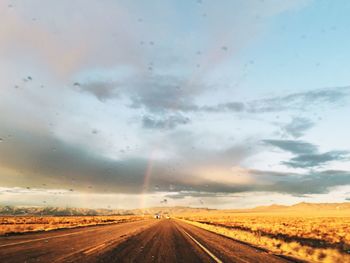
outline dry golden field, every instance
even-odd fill
[[[16,233],[20,233],[38,231],[47,231],[56,229],[69,228],[98,225],[107,224],[113,224],[141,220],[145,217],[137,216],[42,216],[44,217],[36,216],[0,216],[0,235],[7,235]]]
[[[350,213],[347,211],[316,211],[309,210],[304,212],[296,210],[291,211],[285,210],[268,211],[267,209],[264,211],[247,211],[243,212],[231,211],[222,211],[203,213],[182,215],[177,217],[190,223],[205,229],[228,236],[235,239],[266,249],[275,253],[293,257],[313,262],[350,262]]]

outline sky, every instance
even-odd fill
[[[350,125],[349,121],[350,109],[350,30],[350,1],[300,0],[152,0],[78,0],[74,1],[4,0],[0,2],[0,205],[81,207],[88,208],[117,208],[126,209],[156,206],[183,206],[221,208],[241,208],[273,204],[293,204],[299,202],[342,202],[350,200]]]

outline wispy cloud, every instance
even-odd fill
[[[291,135],[292,137],[297,138],[301,137],[306,131],[312,128],[315,124],[314,122],[306,118],[294,117],[291,122],[286,125],[282,128],[285,132],[287,135]]]
[[[310,154],[315,153],[318,151],[317,146],[307,142],[294,140],[264,140],[264,142],[271,145],[279,148],[285,151],[295,154]]]
[[[265,143],[269,144],[296,155],[288,161],[283,161],[282,164],[286,165],[293,168],[307,168],[320,167],[325,165],[333,161],[341,161],[348,160],[350,152],[348,151],[331,151],[323,153],[319,153],[318,147],[312,144],[305,142],[301,141],[285,140],[264,140]]]
[[[296,168],[308,168],[324,166],[330,162],[335,161],[342,161],[349,160],[349,156],[350,152],[348,151],[330,151],[328,152],[316,154],[302,154],[292,158],[288,161],[281,162],[284,164],[291,167]]]
[[[172,129],[178,126],[179,125],[184,125],[189,123],[190,119],[179,114],[177,115],[173,115],[162,117],[153,117],[148,115],[143,117],[142,122],[143,127],[147,129]]]

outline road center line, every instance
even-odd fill
[[[181,230],[191,239],[203,250],[216,262],[219,263],[224,263],[219,259],[211,252],[198,241],[188,233],[184,230]]]

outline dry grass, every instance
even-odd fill
[[[0,216],[0,235],[7,235],[12,234],[39,231],[47,231],[57,229],[68,228],[72,228],[86,226],[90,226],[108,224],[113,224],[141,220],[145,217],[137,216],[45,216],[41,217],[37,216]]]
[[[294,214],[249,213],[206,213],[208,214],[187,215],[183,215],[178,218],[184,219],[195,225],[208,230],[267,249],[275,253],[286,255],[313,262],[350,262],[350,217],[311,216],[310,214],[306,216],[298,216]]]

